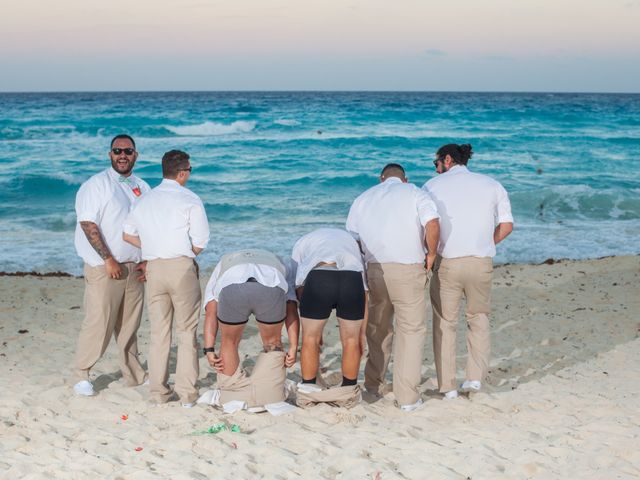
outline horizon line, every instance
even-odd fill
[[[131,90],[27,90],[23,91],[17,90],[7,90],[0,91],[1,95],[8,94],[94,94],[117,93],[423,93],[446,94],[458,93],[463,94],[556,94],[560,95],[567,94],[576,94],[617,95],[640,95],[640,91],[591,91],[551,90],[547,91],[539,90],[402,90],[368,89],[361,90],[351,89],[322,90],[314,89],[287,89],[261,90],[257,89],[217,90],[140,90],[135,89]]]

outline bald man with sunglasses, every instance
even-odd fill
[[[109,154],[111,166],[83,183],[77,194],[75,207],[77,216],[75,244],[78,255],[83,259],[85,291],[84,295],[85,317],[80,330],[74,368],[75,383],[74,390],[77,395],[88,396],[96,395],[89,376],[91,369],[103,355],[113,335],[118,346],[120,366],[124,383],[129,386],[139,385],[145,381],[145,372],[138,359],[137,334],[142,314],[144,290],[144,275],[140,249],[123,241],[122,237],[124,220],[138,200],[150,189],[149,185],[132,172],[138,156],[133,138],[125,134],[119,134],[112,139]]]

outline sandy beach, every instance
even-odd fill
[[[494,277],[492,327],[493,352],[490,373],[482,393],[445,402],[436,392],[430,324],[421,385],[427,405],[421,410],[407,415],[394,407],[391,394],[377,401],[366,396],[362,404],[350,410],[320,406],[278,417],[242,412],[230,415],[202,405],[183,410],[179,403],[149,406],[147,387],[126,388],[119,383],[116,352],[113,344],[92,372],[98,395],[92,398],[74,397],[69,372],[82,315],[83,279],[68,277],[0,276],[0,478],[33,478],[195,479],[228,478],[415,479],[432,478],[463,479],[528,478],[639,478],[640,470],[640,256],[624,256],[585,261],[564,261],[540,265],[505,265],[496,268]],[[337,341],[337,324],[329,323],[322,360],[329,384],[338,377],[340,348]],[[241,351],[250,370],[259,342],[255,323],[249,323]],[[461,321],[458,339],[458,381],[462,381],[466,354],[464,325]],[[201,358],[200,387],[202,393],[215,383],[215,374]],[[145,314],[139,336],[143,361],[148,353],[149,325]],[[219,423],[239,425],[240,430],[196,435]],[[299,380],[299,362],[287,377]],[[210,272],[204,269],[203,286]]]

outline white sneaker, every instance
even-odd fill
[[[481,383],[480,381],[470,380],[465,380],[460,387],[463,392],[478,392],[481,388]]]
[[[73,388],[76,395],[85,396],[94,396],[95,394],[92,383],[86,380],[79,382],[75,384]]]
[[[187,408],[188,409],[193,408],[195,404],[192,402],[188,403],[183,403],[181,404],[183,408]]]
[[[458,391],[456,390],[452,390],[447,392],[444,394],[444,399],[446,400],[450,400],[458,398]]]
[[[405,405],[401,405],[400,408],[403,412],[412,412],[417,410],[423,407],[424,403],[421,397],[418,401],[413,404]]]

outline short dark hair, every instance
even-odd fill
[[[473,153],[471,144],[464,144],[460,145],[456,144],[448,144],[443,146],[437,151],[436,156],[438,160],[443,160],[448,154],[452,159],[454,164],[467,165],[468,160],[472,157]]]
[[[121,139],[126,139],[130,141],[135,149],[136,145],[134,140],[130,135],[126,134],[118,134],[111,140],[110,147],[112,147],[116,140]]]
[[[162,169],[164,178],[175,179],[178,175],[179,171],[189,168],[189,162],[190,156],[185,152],[178,150],[172,150],[165,153],[162,158]]]
[[[390,163],[385,165],[380,174],[381,177],[390,176],[397,176],[403,178],[406,176],[404,168],[400,164],[394,163]]]

